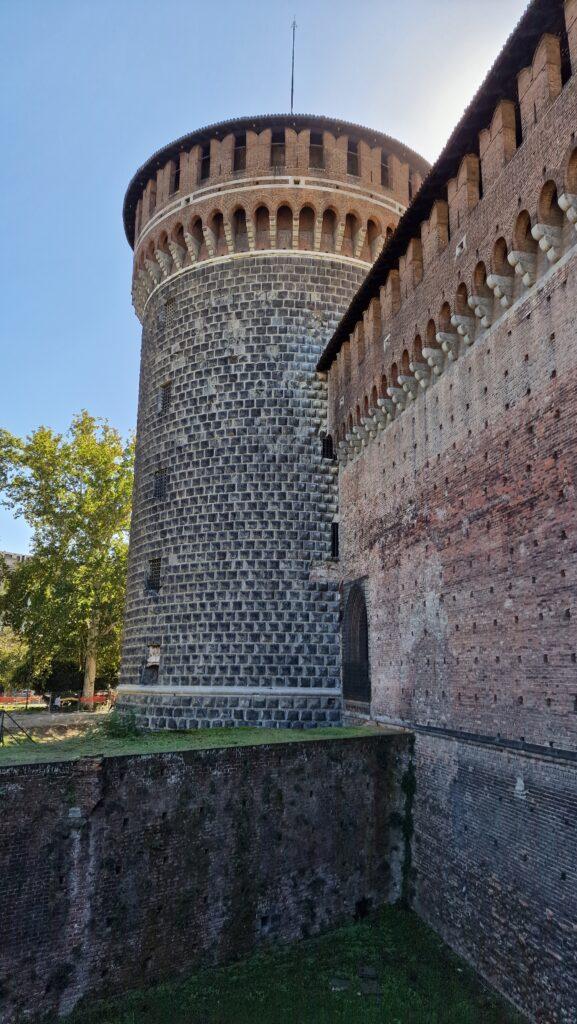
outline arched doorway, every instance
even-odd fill
[[[368,623],[365,597],[361,585],[357,583],[352,586],[347,599],[344,618],[343,643],[343,695],[345,700],[370,703],[371,697],[368,651]]]

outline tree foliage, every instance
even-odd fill
[[[4,505],[26,520],[33,532],[31,557],[6,577],[5,593],[0,598],[0,613],[5,623],[28,642],[31,671],[36,677],[45,676],[55,661],[76,663],[84,668],[84,694],[92,696],[97,664],[100,671],[110,672],[118,669],[125,582],[134,457],[134,440],[124,443],[118,431],[84,411],[74,418],[69,430],[64,436],[42,426],[24,440],[0,430],[0,487]]]

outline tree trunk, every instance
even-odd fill
[[[94,706],[93,702],[96,674],[96,645],[98,634],[98,629],[96,619],[92,618],[89,626],[87,646],[84,667],[83,696],[85,702],[84,706],[87,710],[94,711]]]

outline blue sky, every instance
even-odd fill
[[[402,5],[393,0],[259,0],[198,2],[183,0],[0,0],[0,33],[3,55],[0,71],[1,199],[0,277],[3,297],[0,325],[0,426],[24,435],[42,423],[62,431],[81,407],[107,419],[125,434],[135,425],[140,334],[130,301],[131,254],[122,231],[121,210],[124,191],[134,171],[155,149],[197,127],[230,117],[288,110],[290,91],[290,26],[294,12],[297,20],[295,111],[325,114],[359,122],[394,135],[433,160],[525,7],[523,0],[417,0]],[[26,525],[0,509],[0,549],[26,551],[28,540]]]

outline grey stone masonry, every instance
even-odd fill
[[[336,514],[336,463],[322,456],[321,435],[326,423],[326,390],[315,371],[318,355],[363,276],[363,269],[338,257],[297,254],[287,256],[262,254],[196,266],[168,281],[151,296],[146,309],[143,330],[136,467],[120,699],[120,708],[134,708],[141,724],[154,729],[247,723],[301,727],[340,720],[339,593],[331,568],[331,524]],[[279,698],[258,696],[261,688],[279,689]],[[215,698],[194,692],[194,688],[214,688]]]

